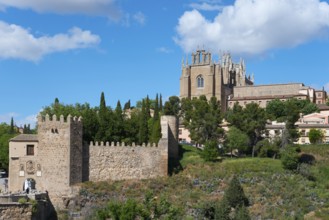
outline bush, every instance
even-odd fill
[[[205,145],[204,150],[200,152],[200,156],[206,161],[216,161],[219,155],[218,143],[215,141],[207,141]]]
[[[27,203],[27,199],[23,197],[21,198],[19,198],[18,203],[22,204],[26,204]]]
[[[305,163],[302,163],[298,165],[297,172],[301,175],[309,180],[314,181],[315,181],[315,178],[312,172],[311,173],[310,165]]]
[[[284,168],[285,169],[292,170],[296,170],[299,164],[299,156],[295,148],[289,147],[286,148],[286,149],[281,152],[281,161]]]
[[[235,215],[233,219],[234,220],[249,220],[251,219],[249,213],[248,209],[243,205],[243,206],[238,207],[235,213]]]
[[[227,201],[229,206],[235,208],[239,206],[247,206],[249,205],[249,201],[247,197],[245,196],[244,191],[237,177],[235,176],[233,176],[228,188],[225,192],[224,197]]]
[[[279,152],[279,148],[277,144],[276,143],[272,143],[267,139],[263,139],[265,140],[259,141],[256,145],[256,149],[258,152],[258,156],[261,157],[270,157],[268,158],[276,157],[276,156]]]

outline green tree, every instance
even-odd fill
[[[269,139],[264,139],[260,141],[256,144],[256,151],[259,157],[274,157],[274,159],[279,152],[280,140],[281,139],[275,139],[274,141],[270,142]]]
[[[124,106],[124,110],[127,110],[131,108],[131,103],[129,99],[125,104]]]
[[[167,102],[166,100],[164,107],[163,112],[164,110],[164,115],[171,115],[178,116],[180,109],[180,101],[179,97],[175,96],[171,96]]]
[[[247,197],[246,197],[243,189],[237,177],[238,176],[233,176],[233,177],[230,182],[228,188],[225,192],[224,197],[227,201],[229,206],[233,208],[236,208],[240,206],[249,206],[249,201]]]
[[[301,112],[302,113],[305,115],[310,114],[315,112],[319,112],[319,109],[317,105],[316,104],[309,101],[308,101],[302,109]]]
[[[222,118],[220,109],[220,105],[216,98],[217,97],[212,97],[209,102],[207,100],[205,96],[200,96],[199,98],[187,99],[182,100],[182,111],[181,115],[183,116],[184,120],[183,122],[186,128],[189,130],[191,139],[197,144],[200,145],[212,140],[217,142],[222,137],[224,132],[220,125],[222,121]]]
[[[139,143],[139,132],[140,114],[140,110],[138,109],[133,109],[130,114],[130,118],[125,120],[124,127],[125,132],[125,136],[123,140],[122,141],[130,145],[134,142],[135,143]]]
[[[101,94],[99,109],[98,116],[98,122],[99,126],[98,130],[96,134],[96,139],[99,141],[112,141],[112,140],[111,136],[113,131],[112,130],[113,121],[112,120],[112,111],[106,105],[105,96],[103,91]]]
[[[200,152],[200,156],[206,161],[216,161],[219,155],[218,143],[216,141],[212,140],[213,141],[207,141],[205,144],[204,149]]]
[[[162,100],[162,96],[160,93],[159,104],[159,111],[162,112],[163,110],[163,104]]]
[[[267,116],[272,120],[284,121],[284,117],[286,116],[285,103],[278,99],[274,99],[267,104],[266,109]]]
[[[10,134],[14,134],[15,132],[14,122],[13,117],[11,117],[10,130],[9,134],[10,132]]]
[[[227,139],[226,143],[228,148],[231,153],[232,156],[232,153],[233,149],[238,149],[238,150],[243,152],[247,150],[248,149],[249,141],[249,137],[243,132],[237,128],[233,126],[232,126],[227,133]]]
[[[139,142],[140,144],[145,143],[145,144],[148,143],[148,138],[149,134],[148,129],[148,120],[149,116],[147,111],[146,108],[146,100],[143,99],[142,102],[142,108],[140,113],[139,122]]]
[[[156,96],[154,107],[154,111],[153,118],[150,119],[150,134],[149,141],[152,143],[158,143],[161,137],[161,124],[160,119],[159,104],[158,93]]]
[[[323,139],[324,139],[325,135],[323,131],[319,129],[315,129],[313,128],[311,129],[310,130],[308,136],[311,143],[313,144],[318,143],[322,143]]]
[[[118,101],[116,107],[114,111],[113,118],[113,128],[112,135],[111,139],[115,142],[121,142],[124,138],[125,134],[124,133],[124,116],[121,105],[120,101]]]
[[[290,170],[295,170],[298,168],[299,160],[299,156],[297,150],[296,152],[296,148],[287,146],[281,152],[281,161],[284,168]]]
[[[255,153],[255,147],[258,141],[262,140],[262,136],[265,132],[266,120],[267,119],[265,110],[255,103],[249,103],[244,108],[240,107],[236,103],[233,108],[234,109],[229,110],[226,115],[227,120],[230,124],[230,127],[234,126],[239,129],[243,132],[248,135],[250,141],[250,145],[252,148],[252,157]]]
[[[6,124],[7,123],[1,123],[0,126],[0,168],[2,168],[8,170],[9,160],[9,140],[15,136],[18,134],[14,131],[14,133],[12,133],[11,128],[11,126]]]

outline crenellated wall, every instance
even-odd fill
[[[9,191],[14,192],[23,191],[23,184],[26,179],[33,179],[36,184],[36,189],[40,191],[48,191],[50,197],[55,204],[61,203],[61,197],[70,194],[72,185],[78,183],[82,182],[82,118],[68,116],[66,119],[62,116],[58,117],[54,116],[50,117],[47,115],[44,117],[38,116],[38,134],[34,144],[37,148],[32,155],[27,155],[27,151],[18,151],[17,149],[27,144],[31,144],[15,138],[10,141],[10,156],[9,164],[10,168],[9,185]],[[19,152],[20,154],[14,153]]]
[[[110,179],[112,180],[135,179],[143,179],[152,178],[160,176],[166,176],[168,173],[168,163],[169,157],[176,158],[178,157],[178,144],[176,139],[178,134],[177,121],[174,116],[161,116],[161,123],[162,137],[157,145],[153,145],[147,144],[127,146],[123,143],[104,143],[102,142],[90,143],[89,148],[89,181],[102,181]]]
[[[178,159],[178,122],[175,116],[161,116],[161,127],[162,137],[157,145],[144,144],[140,145],[125,146],[124,143],[111,143],[96,142],[84,147],[82,139],[83,131],[82,119],[69,116],[65,120],[63,116],[50,118],[48,115],[45,117],[38,116],[38,135],[20,135],[10,140],[10,162],[9,191],[14,192],[22,191],[24,181],[28,179],[34,179],[37,191],[48,191],[50,199],[57,208],[63,206],[63,198],[69,197],[72,194],[73,186],[86,180],[95,181],[133,179],[145,179],[168,175],[168,163],[169,159]],[[27,154],[27,146],[34,145],[35,150],[33,155]]]

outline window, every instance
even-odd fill
[[[202,76],[203,75],[199,75],[197,78],[197,87],[199,88],[203,88],[204,86],[204,80]]]
[[[179,135],[183,134],[182,133],[182,129],[179,129]]]
[[[34,145],[27,145],[27,155],[33,156],[34,154]]]

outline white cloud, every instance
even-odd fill
[[[204,3],[191,3],[189,6],[194,9],[204,11],[219,11],[223,9],[224,7],[220,5],[214,4],[210,4],[206,2],[202,2]]]
[[[36,61],[40,60],[43,56],[47,54],[81,48],[85,48],[97,45],[100,41],[99,36],[93,34],[87,30],[82,30],[79,28],[75,27],[71,29],[65,34],[57,34],[53,36],[46,36],[36,37],[31,34],[30,31],[20,26],[12,24],[8,24],[4,22],[0,21],[0,58],[7,59],[22,59],[32,61]]]
[[[138,23],[142,25],[146,24],[145,23],[146,18],[144,14],[141,12],[137,12],[137,13],[133,15],[133,19]]]
[[[329,24],[329,7],[328,3],[317,0],[291,0],[287,1],[277,0],[236,0],[234,5],[224,7],[213,20],[207,20],[199,11],[195,10],[185,12],[180,18],[176,29],[177,35],[174,39],[176,43],[182,47],[185,52],[190,52],[203,45],[214,50],[227,50],[237,54],[259,54],[274,48],[292,47],[301,44],[321,35],[323,32],[328,30]]]
[[[79,14],[96,15],[105,16],[115,20],[119,19],[121,15],[121,11],[117,8],[115,4],[116,0],[0,0],[0,8],[4,9],[8,7],[13,7],[21,9],[30,9],[42,13],[49,12],[63,14]]]
[[[168,53],[166,54],[171,53],[174,52],[170,49],[165,47],[160,47],[156,49],[158,50],[156,51],[163,53]]]

